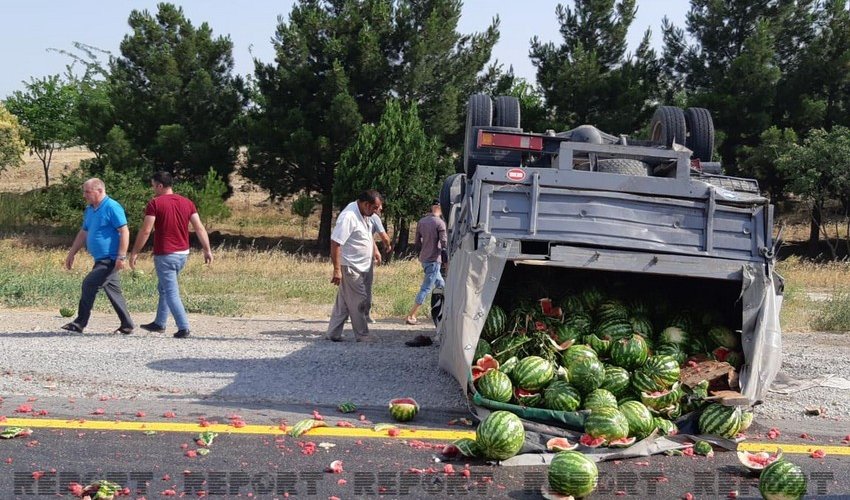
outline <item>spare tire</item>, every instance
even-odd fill
[[[520,128],[521,114],[520,103],[518,98],[511,96],[500,96],[495,98],[494,103],[494,110],[493,125],[501,127]]]
[[[475,149],[474,141],[476,140],[474,127],[492,126],[493,118],[493,104],[491,99],[488,95],[481,93],[471,95],[467,104],[467,117],[465,129],[465,138],[463,163],[464,171],[469,178],[473,175],[477,166],[475,163],[470,161],[470,152]]]
[[[606,159],[598,160],[597,165],[597,172],[612,173],[635,176],[648,176],[650,167],[647,163],[638,160],[618,158],[613,159]]]
[[[687,133],[686,146],[692,150],[692,158],[696,158],[703,162],[711,162],[713,154],[715,135],[713,123],[710,113],[706,108],[688,108],[684,111]]]
[[[682,109],[674,106],[660,106],[655,112],[650,123],[650,140],[655,143],[668,147],[672,147],[673,142],[680,144],[685,144],[687,131],[684,113]]]

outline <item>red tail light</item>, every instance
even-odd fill
[[[481,130],[478,134],[478,147],[483,147],[520,150],[537,151],[542,151],[543,147],[543,138],[521,134],[490,132]]]

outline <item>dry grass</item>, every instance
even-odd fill
[[[25,154],[25,163],[22,167],[8,169],[0,175],[0,182],[2,186],[2,191],[20,193],[44,187],[45,182],[42,163],[35,155]],[[61,176],[74,170],[79,166],[81,160],[92,158],[94,154],[83,148],[71,148],[55,151],[51,163],[49,174],[50,184],[61,181]]]

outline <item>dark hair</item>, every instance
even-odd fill
[[[362,192],[357,198],[357,202],[366,202],[374,204],[379,200],[383,201],[382,197],[378,191],[373,189],[371,189]]]
[[[151,180],[155,183],[160,184],[167,188],[173,186],[173,177],[169,172],[165,171],[158,171],[151,176]]]

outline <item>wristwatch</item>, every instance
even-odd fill
[[[117,260],[119,260],[123,261],[127,259],[127,256],[125,255],[119,255],[118,257],[117,255]]]

